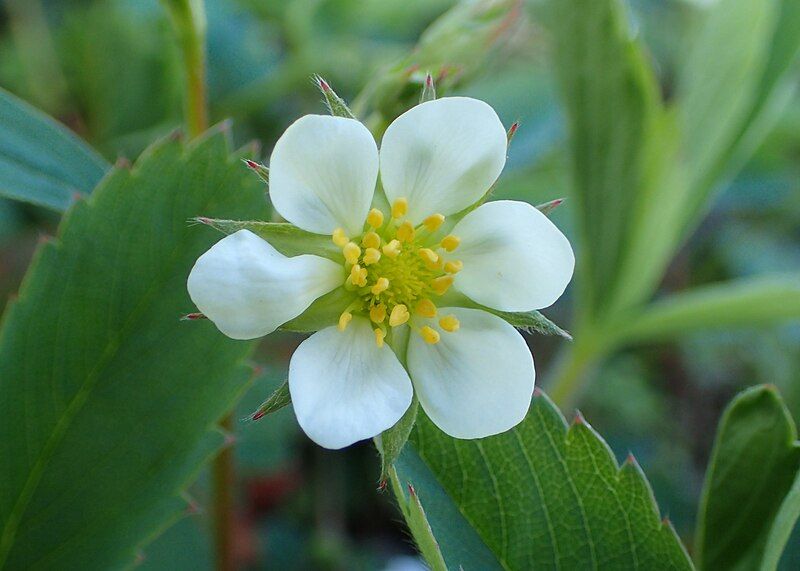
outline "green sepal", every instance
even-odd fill
[[[356,119],[356,117],[342,98],[338,96],[338,95],[322,77],[318,75],[314,77],[315,82],[323,95],[327,106],[331,115],[345,118]]]
[[[204,217],[195,217],[193,221],[207,225],[229,235],[243,229],[249,230],[265,240],[282,254],[290,257],[303,254],[312,254],[327,258],[337,262],[343,262],[341,250],[335,246],[329,237],[308,232],[288,223],[280,223],[256,221],[244,221],[213,219]]]
[[[489,312],[500,317],[516,328],[529,333],[534,332],[545,335],[556,335],[571,341],[573,340],[572,335],[539,312],[535,310],[527,312],[504,312],[484,307],[480,307],[485,311]]]
[[[269,168],[266,166],[260,163],[250,159],[241,159],[253,173],[265,184],[269,187]]]
[[[544,214],[549,216],[549,214],[564,202],[565,198],[559,198],[540,204],[536,205],[537,209]]]
[[[430,73],[427,73],[424,81],[422,90],[420,95],[420,99],[419,103],[423,103],[437,99],[436,98],[436,91],[433,79]]]
[[[291,396],[289,390],[288,380],[282,383],[252,414],[250,418],[254,421],[258,420],[269,414],[276,412],[291,403]]]
[[[357,297],[355,292],[348,291],[343,287],[339,287],[315,300],[301,315],[287,322],[280,327],[281,330],[304,333],[314,332],[337,324],[340,315]]]
[[[490,308],[477,303],[460,293],[450,291],[443,296],[437,305],[441,307],[461,307],[471,309],[478,309],[500,317],[516,328],[529,333],[534,332],[545,335],[556,335],[571,341],[573,339],[570,333],[557,325],[538,311],[518,312],[506,312]]]
[[[381,486],[384,486],[390,476],[390,471],[406,443],[416,422],[419,407],[419,403],[415,393],[408,409],[396,424],[392,427],[384,431],[376,440],[376,445],[381,455],[381,474],[380,478]]]

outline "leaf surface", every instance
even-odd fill
[[[800,447],[795,426],[783,402],[773,386],[757,386],[738,395],[726,409],[719,426],[705,481],[698,520],[696,557],[699,570],[741,570],[758,569],[765,554],[765,546],[770,538],[771,558],[777,562],[776,551],[781,550],[794,522],[787,524],[793,511],[796,519],[798,497],[797,491],[789,492],[800,470]],[[780,536],[769,538],[785,499],[790,505],[777,520],[784,530],[775,533],[785,535],[781,546]]]
[[[114,569],[130,565],[139,547],[176,518],[187,505],[180,492],[204,462],[220,448],[225,438],[214,426],[246,386],[252,372],[240,363],[253,345],[226,339],[209,321],[180,322],[180,315],[192,309],[185,283],[194,261],[220,237],[215,231],[186,224],[190,217],[202,214],[223,217],[264,216],[266,210],[260,185],[230,151],[224,134],[216,132],[188,146],[177,140],[169,139],[150,147],[131,170],[115,169],[89,197],[76,203],[63,218],[57,238],[40,247],[21,288],[19,298],[6,313],[0,337],[0,569]]]
[[[64,210],[80,195],[90,192],[110,168],[109,164],[92,149],[62,125],[25,102],[0,88],[0,196],[28,202],[55,210]]]
[[[409,459],[412,451],[406,450],[397,464],[401,482],[409,481],[415,486],[449,568],[560,569],[692,569],[691,562],[669,523],[661,520],[650,487],[637,463],[631,458],[620,467],[606,443],[579,415],[570,427],[547,397],[537,393],[525,421],[506,433],[480,440],[457,440],[444,435],[423,414],[411,439],[424,469]],[[440,519],[437,512],[448,510],[459,514],[475,533],[460,532],[478,548],[464,551],[451,541],[446,522],[457,518]],[[492,566],[471,560],[473,550],[485,558],[487,549],[493,558]],[[443,504],[437,486],[441,488],[455,508]],[[427,497],[437,500],[426,504]]]

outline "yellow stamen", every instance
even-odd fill
[[[432,328],[428,326],[423,326],[419,332],[422,337],[424,341],[430,344],[434,344],[438,343],[440,339],[440,335],[437,331]]]
[[[348,243],[349,239],[342,228],[336,228],[333,233],[332,238],[333,243],[339,247],[344,247]]]
[[[431,232],[435,232],[441,226],[445,219],[445,216],[437,213],[430,216],[426,218],[423,222],[426,229]]]
[[[451,275],[444,275],[434,279],[430,282],[430,286],[437,294],[442,295],[447,291],[454,281],[454,277]]]
[[[384,218],[383,212],[373,207],[369,212],[367,216],[367,223],[373,228],[379,228],[382,226]]]
[[[409,320],[410,316],[407,307],[403,304],[397,304],[392,310],[389,319],[389,325],[392,327],[396,327],[405,323]]]
[[[386,316],[386,307],[382,303],[371,308],[369,312],[370,318],[374,323],[382,323]]]
[[[348,242],[343,248],[343,252],[346,262],[350,264],[356,264],[361,254],[361,250],[358,245],[352,242]]]
[[[459,260],[455,260],[453,261],[449,261],[445,263],[444,268],[445,272],[452,274],[457,273],[463,269],[463,262]]]
[[[348,325],[351,321],[353,316],[349,311],[344,311],[340,316],[338,322],[338,327],[337,325],[339,331],[344,331]]]
[[[397,219],[402,217],[406,215],[408,208],[408,201],[404,198],[398,198],[393,202],[391,213],[393,218]]]
[[[371,289],[372,295],[378,295],[388,289],[390,284],[388,279],[384,277],[377,278],[375,285]]]
[[[457,248],[460,244],[460,240],[457,236],[449,235],[444,237],[441,241],[441,245],[446,251],[451,252]]]
[[[381,349],[384,345],[384,339],[386,336],[386,332],[379,328],[374,329],[375,335],[376,345]]]
[[[427,262],[434,264],[439,260],[439,256],[432,250],[428,248],[423,248],[418,251],[420,256]]]
[[[426,260],[426,266],[428,269],[436,271],[437,270],[441,270],[443,267],[444,263],[443,258],[439,257],[436,262],[431,262]]]
[[[419,315],[423,317],[432,318],[436,316],[437,312],[436,306],[430,299],[424,298],[417,303],[415,307],[415,312]]]
[[[364,265],[371,265],[379,261],[381,257],[381,253],[378,249],[371,247],[366,249],[363,259]]]
[[[351,269],[349,280],[351,283],[357,286],[362,287],[366,285],[367,269],[361,268],[359,264],[355,264]]]
[[[449,315],[444,317],[439,320],[439,324],[442,329],[448,332],[454,332],[459,330],[460,324],[459,320],[453,315]]]
[[[367,248],[374,248],[376,249],[380,247],[381,241],[380,236],[376,233],[372,231],[367,232],[362,240],[362,245]]]
[[[383,254],[393,259],[399,255],[401,251],[401,245],[399,241],[394,239],[387,244],[382,247]]]
[[[410,221],[405,221],[398,227],[396,235],[398,240],[402,242],[413,242],[415,235],[415,230],[413,226]]]

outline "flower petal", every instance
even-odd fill
[[[439,313],[455,315],[460,322],[459,330],[452,333],[443,332],[438,343],[429,345],[418,335],[412,335],[408,346],[407,363],[420,403],[427,414],[438,427],[451,436],[465,439],[480,438],[504,432],[519,423],[526,415],[533,392],[535,376],[533,358],[522,336],[510,325],[499,317],[480,310],[461,308],[442,308]]]
[[[355,317],[343,332],[333,326],[319,331],[301,343],[291,358],[289,370],[289,387],[292,401],[299,424],[310,438],[325,448],[338,449],[379,434],[394,425],[411,404],[413,389],[408,375],[389,346],[377,347],[373,330],[368,319]]]
[[[461,239],[461,244],[454,254],[463,262],[463,270],[456,276],[455,287],[477,302],[492,308],[505,311],[528,311],[550,306],[561,296],[572,277],[575,261],[569,241],[547,217],[530,204],[516,201],[494,201],[482,205],[468,214],[453,228],[452,233]]]
[[[463,97],[449,97],[433,100],[416,106],[400,116],[388,127],[383,137],[380,154],[382,184],[390,203],[401,197],[408,199],[408,217],[415,223],[434,213],[453,214],[473,204],[484,195],[499,176],[505,164],[507,143],[505,130],[495,111],[487,104],[479,100]]]
[[[269,334],[282,324],[301,314],[314,300],[342,284],[344,280],[343,267],[330,260],[315,255],[283,256],[267,242],[248,230],[241,230],[220,240],[197,260],[188,278],[187,285],[190,297],[200,311],[213,321],[222,333],[234,339],[251,339]]]
[[[274,207],[287,220],[307,231],[330,235],[338,226],[352,234],[360,233],[372,200],[377,179],[379,159],[375,140],[365,126],[356,120],[341,117],[314,115],[306,115],[292,124],[278,140],[271,155],[269,179],[270,195]]]

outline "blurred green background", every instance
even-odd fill
[[[406,60],[423,32],[455,3],[450,0],[207,0],[209,87],[213,122],[231,118],[236,143],[260,140],[264,157],[285,127],[303,113],[324,113],[321,96],[311,81],[312,73],[324,76],[342,96],[357,107],[368,100],[373,126],[391,117],[398,100],[411,102],[423,71],[439,76],[442,90],[483,98],[495,108],[505,124],[521,122],[495,196],[540,203],[569,194],[564,124],[542,29],[512,2],[495,2],[502,13],[487,13],[484,21],[473,21],[481,46],[448,44],[448,69],[407,69]],[[136,157],[151,141],[181,126],[181,58],[158,0],[2,0],[0,6],[0,85],[59,119],[111,160]],[[690,547],[698,496],[716,425],[723,405],[741,388],[757,383],[777,384],[796,419],[800,417],[800,325],[712,331],[687,335],[678,341],[622,351],[604,364],[578,404],[585,416],[606,439],[621,459],[632,450],[647,474],[659,503]],[[315,448],[299,431],[289,408],[258,422],[237,422],[237,555],[243,569],[422,569],[389,496],[377,493],[378,459],[371,442],[338,453]],[[795,270],[800,267],[800,101],[794,99],[782,119],[744,169],[714,201],[711,212],[674,259],[660,289],[663,293],[734,278]],[[630,0],[634,28],[649,49],[665,98],[669,100],[686,36],[701,2],[685,0]],[[0,199],[0,305],[16,291],[40,236],[53,233],[59,218],[54,212]],[[146,569],[207,569],[212,560],[207,518],[207,477],[202,476],[191,492],[199,508],[149,546],[141,564]],[[263,372],[238,407],[236,419],[245,419],[285,377],[287,361],[301,337],[282,333],[263,341],[254,359]],[[563,339],[529,336],[542,380]],[[562,326],[571,326],[569,294],[545,313]],[[552,215],[567,235],[573,235],[569,201]],[[800,565],[800,553],[789,553],[783,562]]]

